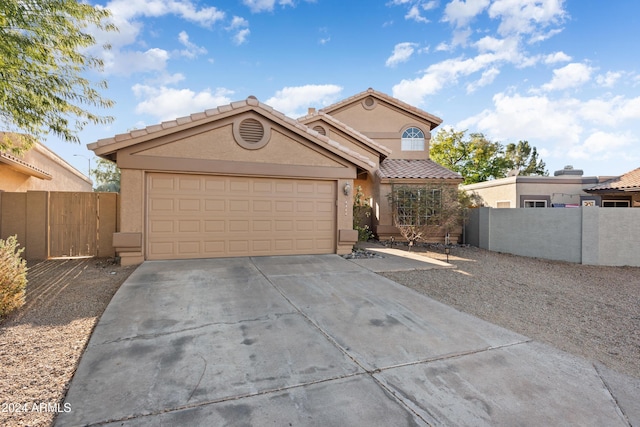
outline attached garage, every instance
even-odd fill
[[[352,187],[357,174],[373,172],[378,164],[350,147],[328,138],[250,97],[246,100],[99,141],[88,146],[99,156],[115,161],[121,170],[120,229],[114,236],[114,245],[123,265],[139,263],[145,260],[308,254],[349,253],[357,238],[352,222]]]
[[[336,227],[336,182],[332,181],[162,173],[148,173],[147,178],[147,260],[220,257],[307,254],[335,253]]]

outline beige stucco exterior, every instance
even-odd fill
[[[327,109],[330,113],[321,110],[294,121],[253,98],[95,142],[88,146],[99,156],[115,161],[121,170],[121,213],[120,232],[114,236],[114,244],[124,264],[139,263],[146,259],[311,253],[349,253],[359,236],[353,228],[353,196],[358,184],[377,211],[374,223],[386,227],[387,236],[394,233],[386,195],[391,187],[389,183],[382,183],[377,175],[383,161],[388,158],[428,159],[428,140],[431,130],[442,120],[378,92],[370,90]],[[424,151],[401,151],[401,132],[409,126],[419,127],[426,135]],[[279,196],[276,187],[291,188]],[[446,183],[455,186],[461,180],[457,178]],[[413,183],[424,183],[426,180],[408,180]],[[185,191],[176,190],[184,184]],[[262,194],[253,190],[260,187]]]
[[[580,206],[585,202],[593,202],[599,207],[601,197],[583,191],[611,177],[556,176],[551,177],[539,176],[513,176],[475,184],[465,185],[460,187],[467,192],[481,197],[484,206],[496,208],[522,208],[526,200],[545,200],[548,207],[561,205],[570,206]]]
[[[43,191],[92,191],[92,181],[42,144],[36,143],[32,149],[22,155],[13,155],[5,153],[0,153],[0,190],[10,192]]]

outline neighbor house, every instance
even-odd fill
[[[92,181],[41,143],[36,143],[30,150],[21,155],[17,155],[5,152],[0,152],[0,191],[15,192],[38,191],[70,191],[75,192],[92,191]]]
[[[600,197],[586,190],[612,177],[583,176],[583,170],[575,169],[571,166],[567,166],[563,169],[556,171],[553,176],[514,176],[460,186],[465,191],[480,198],[484,206],[495,208],[537,208],[560,207],[600,206]]]
[[[456,189],[462,177],[428,160],[431,131],[441,123],[441,119],[380,92],[368,90],[318,111],[311,108],[307,116],[295,120],[258,101],[255,97],[88,144],[97,155],[116,162],[121,171],[120,231],[114,235],[114,244],[124,264],[138,263],[144,260],[299,254],[349,253],[357,239],[357,233],[353,228],[353,192],[356,185],[362,187],[373,205],[373,231],[382,236],[397,235],[387,195],[395,185],[435,184]]]
[[[604,207],[640,207],[640,167],[634,170],[617,177],[610,179],[588,188],[584,190],[589,194],[600,199],[600,205]]]

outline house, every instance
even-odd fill
[[[15,192],[38,191],[59,191],[88,192],[92,191],[92,181],[41,143],[36,143],[30,150],[22,155],[16,155],[5,152],[0,152],[0,191]]]
[[[618,177],[607,180],[596,185],[585,189],[585,192],[600,199],[600,206],[607,207],[640,207],[640,167]]]
[[[96,155],[116,162],[121,171],[120,232],[114,234],[114,244],[124,265],[148,260],[298,254],[349,253],[357,239],[357,233],[353,228],[353,189],[360,184],[370,196],[374,214],[374,232],[390,236],[397,231],[393,226],[387,195],[395,184],[414,184],[435,183],[456,188],[463,178],[429,160],[429,141],[432,130],[442,122],[439,118],[372,89],[368,90],[318,111],[311,109],[307,116],[295,121],[253,97],[189,116],[97,141],[88,146]]]
[[[586,190],[612,177],[583,176],[583,170],[575,169],[571,166],[567,166],[563,169],[556,171],[553,176],[514,176],[460,186],[463,190],[470,194],[480,197],[484,206],[496,208],[535,208],[558,207],[601,206],[601,197]]]

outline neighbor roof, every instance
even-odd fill
[[[640,191],[640,167],[616,178],[611,179],[592,187],[584,190],[588,192],[595,191]]]
[[[359,101],[369,96],[379,99],[396,106],[401,109],[421,119],[431,122],[431,130],[442,123],[442,119],[416,107],[406,103],[398,99],[368,87],[367,90],[331,105],[323,108],[319,111],[329,114],[343,107]]]
[[[318,145],[336,154],[342,153],[343,157],[368,170],[372,171],[376,164],[370,159],[313,130],[267,105],[258,101],[256,97],[250,96],[245,100],[236,102],[180,118],[115,136],[110,138],[102,139],[88,145],[89,149],[93,150],[98,156],[107,157],[121,149],[165,135],[196,127],[226,117],[234,115],[245,110],[253,110],[318,143]]]
[[[386,159],[380,164],[380,168],[377,172],[378,176],[383,179],[462,179],[461,175],[442,166],[429,159],[417,159],[413,160],[407,159]]]

